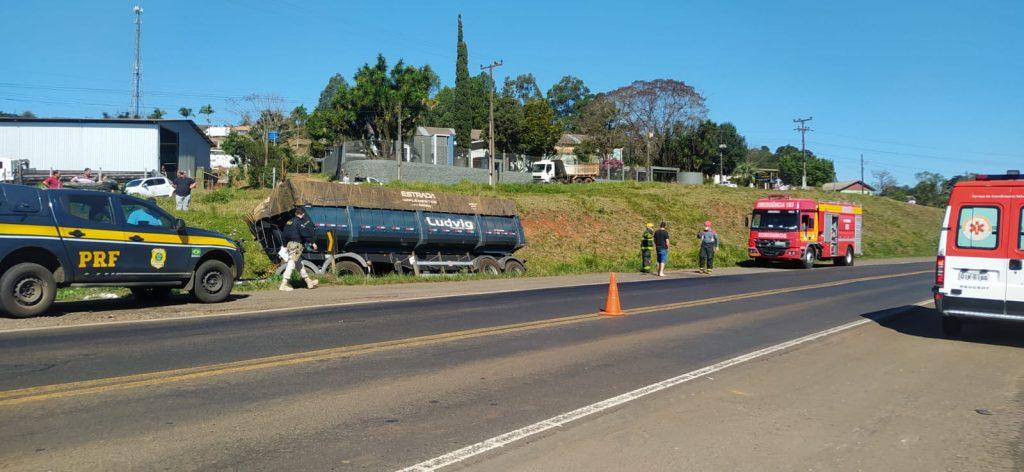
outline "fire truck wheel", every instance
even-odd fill
[[[813,247],[809,247],[805,252],[802,257],[800,265],[804,269],[808,269],[813,268],[815,260],[815,251]]]
[[[770,263],[769,259],[763,258],[755,258],[754,261],[755,266],[760,267],[768,267]]]
[[[517,276],[522,274],[526,272],[525,266],[519,262],[514,260],[508,260],[505,265],[505,272]]]
[[[230,294],[233,287],[232,273],[230,268],[224,263],[218,260],[211,259],[204,262],[199,266],[194,275],[194,283],[192,291],[193,296],[201,302],[206,303],[216,303],[224,301]]]
[[[842,266],[854,266],[854,256],[852,247],[847,247],[845,255],[834,259],[835,265]]]
[[[941,317],[942,321],[942,331],[944,336],[949,337],[956,337],[961,333],[962,327],[962,322],[958,317],[942,315]]]
[[[36,316],[44,313],[52,304],[56,296],[57,288],[53,273],[41,265],[27,262],[15,265],[6,271],[0,279],[0,302],[6,312],[15,317],[22,318]]]

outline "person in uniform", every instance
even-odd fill
[[[699,269],[702,274],[709,274],[713,271],[714,258],[715,254],[719,247],[719,238],[716,231],[712,229],[712,225],[711,221],[706,221],[703,230],[698,232],[697,237],[700,243],[699,262]]]
[[[293,290],[289,283],[296,265],[300,267],[300,275],[305,281],[308,288],[314,288],[318,285],[318,281],[310,277],[306,269],[301,263],[301,256],[306,244],[310,244],[312,249],[316,251],[317,247],[314,239],[315,233],[315,226],[306,214],[304,207],[298,206],[295,210],[295,215],[285,225],[282,236],[286,246],[287,256],[286,266],[279,289],[283,291],[289,291]]]
[[[644,231],[642,235],[641,244],[642,268],[642,273],[649,273],[651,270],[651,266],[652,260],[651,256],[654,249],[654,227],[653,223],[647,223]]]

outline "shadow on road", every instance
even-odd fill
[[[183,306],[197,302],[188,294],[173,294],[164,300],[140,302],[131,295],[113,299],[87,300],[59,302],[54,303],[49,312],[38,317],[59,317],[75,313],[105,311],[136,310],[149,307]],[[247,294],[236,294],[232,293],[224,303],[249,298]],[[3,317],[9,317],[5,314],[0,314]]]
[[[929,307],[912,306],[909,310],[894,316],[884,317],[885,312],[870,313],[861,316],[871,319],[882,326],[904,334],[928,338],[946,340],[952,342],[956,341],[1006,346],[1011,347],[1024,348],[1024,323],[998,320],[980,320],[964,319],[962,333],[954,338],[947,338],[942,333],[940,316],[937,311]]]

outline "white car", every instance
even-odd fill
[[[135,195],[143,198],[150,197],[165,197],[173,195],[174,188],[170,181],[164,177],[152,177],[150,178],[133,180],[128,182],[125,187],[125,193],[129,195]]]

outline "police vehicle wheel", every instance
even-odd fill
[[[0,279],[0,302],[5,310],[12,316],[21,318],[35,316],[42,314],[51,306],[55,298],[57,290],[56,283],[52,273],[43,266],[32,263],[20,263],[7,270]]]
[[[163,300],[169,297],[171,292],[171,289],[167,287],[152,287],[150,288],[130,288],[131,292],[136,299],[140,301],[150,301]]]
[[[525,274],[526,270],[525,266],[521,263],[517,261],[513,260],[508,260],[505,265],[505,272],[513,275],[517,275]]]
[[[801,267],[805,269],[813,268],[815,259],[815,253],[813,248],[808,248],[803,256],[801,260]]]
[[[941,315],[942,325],[942,331],[944,336],[949,337],[954,337],[959,336],[962,330],[962,321],[957,317]]]
[[[497,275],[501,273],[500,265],[497,260],[489,257],[485,257],[478,260],[476,266],[477,272],[492,275]]]
[[[364,276],[367,274],[360,265],[352,261],[340,261],[336,263],[338,276]]]
[[[194,274],[195,278],[192,291],[195,298],[204,303],[215,303],[224,301],[230,294],[233,284],[231,272],[230,268],[223,262],[216,260],[207,260],[201,264]]]

